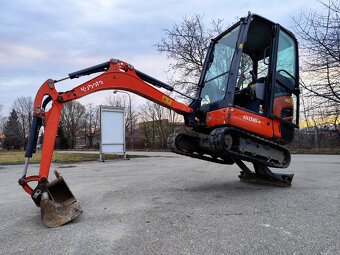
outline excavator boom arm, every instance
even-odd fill
[[[30,194],[37,204],[41,201],[35,201],[34,195],[39,185],[47,185],[54,146],[61,112],[63,103],[71,101],[102,90],[117,89],[132,92],[158,104],[170,109],[181,115],[189,114],[194,110],[184,104],[177,101],[149,84],[150,83],[156,86],[164,88],[168,90],[173,91],[172,87],[162,82],[135,69],[131,65],[119,60],[111,59],[110,61],[85,69],[69,74],[70,79],[76,78],[98,72],[104,72],[71,90],[64,92],[58,92],[55,88],[56,81],[49,79],[43,83],[37,93],[34,103],[34,113],[33,122],[27,147],[25,156],[26,160],[24,171],[18,183],[23,187],[26,192]],[[29,161],[35,151],[38,133],[42,123],[44,123],[45,133],[42,148],[39,175],[30,176],[26,177]],[[27,184],[33,181],[38,183],[37,188],[33,189]],[[45,107],[52,100],[52,105],[51,109],[45,112]]]

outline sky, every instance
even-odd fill
[[[163,28],[169,28],[175,23],[179,23],[185,16],[190,17],[196,14],[204,15],[204,22],[209,26],[213,20],[223,19],[225,26],[233,23],[236,19],[247,15],[248,11],[258,14],[280,24],[289,29],[293,27],[292,16],[298,17],[302,11],[306,13],[314,11],[321,7],[317,0],[240,0],[236,1],[224,0],[169,0],[165,1],[147,0],[142,1],[132,0],[36,0],[0,0],[0,104],[5,106],[0,115],[6,116],[12,108],[13,101],[18,97],[27,96],[34,98],[39,87],[48,78],[57,79],[65,77],[72,72],[107,61],[112,58],[117,58],[132,64],[135,68],[163,81],[168,81],[166,72],[169,62],[165,56],[158,53],[155,46],[164,35]],[[90,103],[103,104],[107,95],[112,92],[104,91],[85,97],[80,100],[83,104]],[[65,91],[77,86],[90,77],[81,80],[77,79],[63,83],[57,83],[56,87],[58,91]],[[132,96],[134,102],[142,102],[138,96]]]

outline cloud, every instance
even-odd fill
[[[162,29],[170,27],[174,22],[180,22],[185,15],[189,17],[195,14],[203,14],[205,22],[209,24],[214,19],[224,19],[225,26],[234,22],[236,18],[247,15],[248,10],[264,16],[289,28],[291,24],[290,17],[293,13],[298,13],[307,6],[312,9],[315,3],[308,0],[286,0],[284,4],[278,0],[269,1],[265,0],[252,1],[248,0],[239,1],[231,0],[226,1],[214,0],[191,0],[183,1],[177,0],[161,1],[151,0],[147,1],[131,0],[94,0],[90,1],[76,0],[67,0],[63,1],[55,0],[18,0],[14,1],[7,0],[1,1],[0,16],[0,104],[4,104],[6,112],[9,108],[12,100],[20,96],[34,96],[40,84],[48,78],[61,78],[74,71],[107,61],[111,58],[118,58],[133,64],[136,68],[166,82],[166,75],[163,71],[167,69],[168,63],[165,57],[158,54],[154,46],[161,38],[163,34]],[[62,89],[71,87],[77,82],[73,82],[62,87]]]
[[[0,40],[0,49],[1,47],[0,56],[0,64],[19,63],[25,63],[29,62],[48,58],[48,54],[40,49],[25,45],[16,43],[2,42]]]

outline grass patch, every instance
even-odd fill
[[[54,151],[52,159],[52,162],[57,163],[71,163],[89,161],[95,161],[99,159],[99,154],[83,153],[71,153]],[[25,160],[25,151],[0,151],[0,165],[7,165],[24,164]],[[30,163],[39,163],[41,158],[41,151],[36,152],[30,160]],[[107,160],[121,158],[123,157],[120,155],[115,155],[103,154],[104,160]]]

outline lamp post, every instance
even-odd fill
[[[115,90],[114,89],[113,94],[122,93],[127,94],[129,98],[129,112],[130,128],[130,139],[132,150],[133,148],[132,135],[133,131],[132,122],[132,111],[131,102],[131,98],[130,94],[124,91],[121,91]]]

